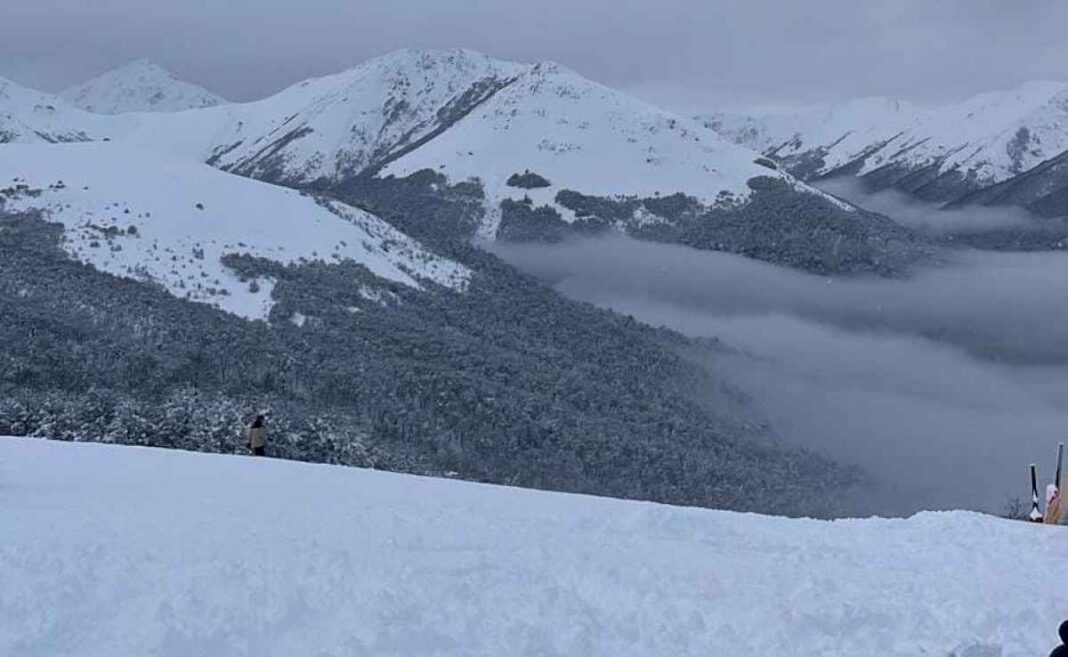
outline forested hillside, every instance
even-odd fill
[[[181,300],[154,286],[104,273],[70,259],[58,246],[60,228],[32,215],[5,215],[0,226],[0,387],[0,433],[78,440],[99,440],[225,452],[242,451],[242,428],[249,415],[267,409],[273,430],[272,453],[283,457],[440,474],[535,487],[739,509],[774,508],[782,513],[835,514],[863,502],[843,493],[861,483],[859,476],[814,456],[769,444],[746,420],[745,396],[718,383],[700,363],[717,357],[715,343],[697,343],[564,298],[478,250],[455,244],[453,255],[478,272],[464,293],[426,283],[422,291],[378,278],[354,262],[283,265],[246,254],[227,255],[226,264],[242,276],[271,275],[277,282],[269,321],[248,321],[206,305]],[[370,300],[362,289],[367,282],[388,293]]]

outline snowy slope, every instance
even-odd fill
[[[439,171],[455,182],[476,178],[483,182],[489,211],[496,208],[502,198],[532,197],[536,203],[553,205],[553,196],[563,188],[597,196],[650,196],[683,192],[711,205],[721,192],[731,192],[738,201],[750,194],[745,182],[757,176],[784,176],[754,163],[755,153],[730,143],[698,122],[666,112],[626,95],[590,81],[555,63],[541,63],[530,66],[511,84],[500,91],[442,135],[388,165],[381,174],[404,176],[424,168]],[[509,176],[529,170],[549,179],[551,186],[533,191],[506,186]]]
[[[804,178],[819,176],[855,162],[858,175],[866,175],[888,167],[907,172],[935,166],[934,176],[955,171],[966,182],[967,190],[1002,182],[1068,150],[1068,83],[1035,81],[1011,90],[983,93],[960,102],[922,110],[905,103],[878,98],[860,99],[830,106],[780,112],[721,113],[703,117],[704,123],[729,138],[778,158]]]
[[[36,91],[0,78],[0,143],[67,142],[101,140],[126,131],[125,122],[88,113],[71,106],[57,96]]]
[[[706,125],[735,142],[757,151],[771,154],[784,160],[801,157],[811,153],[819,153],[820,161],[818,173],[831,171],[852,161],[874,147],[891,139],[911,124],[919,114],[919,110],[909,103],[880,97],[856,99],[828,105],[745,113],[722,113],[699,117]]]
[[[401,50],[372,60],[342,73],[304,81],[260,101],[145,121],[131,138],[139,143],[199,157],[219,167],[253,177],[292,182],[333,181],[359,173],[449,124],[452,117],[494,90],[519,68],[467,50],[441,51]]]
[[[1068,608],[1061,572],[1068,549],[1068,529],[1030,525],[969,513],[926,513],[907,520],[797,520],[529,491],[320,465],[125,447],[0,438],[0,619],[0,654],[33,657],[140,655],[262,655],[667,656],[751,655],[1032,657],[1047,654]]]
[[[128,112],[169,112],[209,107],[226,103],[224,99],[196,85],[180,80],[166,70],[147,60],[137,60],[65,90],[59,95],[76,107],[92,112],[104,114],[116,114]]]
[[[862,175],[888,163],[915,168],[937,163],[941,172],[958,170],[984,185],[1000,182],[1068,149],[1068,84],[1057,82],[1031,82],[1013,90],[980,94],[961,103],[935,109],[924,113],[888,147],[866,162]]]
[[[299,192],[221,172],[201,163],[158,155],[115,143],[0,145],[0,178],[7,190],[5,208],[10,211],[43,209],[49,219],[66,226],[64,248],[81,260],[107,272],[158,282],[177,296],[208,302],[228,311],[251,318],[264,317],[271,307],[271,282],[262,280],[256,293],[219,261],[226,253],[249,253],[280,262],[350,259],[363,264],[380,277],[415,286],[420,276],[451,287],[463,287],[469,273],[464,267],[425,251],[419,244],[371,214],[334,202],[320,204]]]

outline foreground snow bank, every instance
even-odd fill
[[[463,483],[327,466],[138,448],[0,438],[0,654],[9,655],[672,655],[1042,655],[1050,648],[1057,623],[1068,615],[1068,531],[965,513],[928,513],[906,520],[807,521],[701,510]]]

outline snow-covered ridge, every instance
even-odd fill
[[[829,171],[848,163],[875,145],[891,139],[914,121],[920,110],[909,103],[880,97],[871,97],[820,106],[806,106],[795,110],[783,109],[750,113],[721,113],[698,117],[707,125],[735,142],[760,152],[771,153],[784,160],[814,151],[824,151],[822,171]]]
[[[0,77],[0,143],[69,142],[103,140],[123,131],[123,124],[110,117],[97,116],[72,107],[59,97],[27,88]]]
[[[712,205],[727,193],[733,201],[743,201],[750,193],[746,181],[758,176],[790,177],[755,164],[756,153],[733,144],[697,121],[668,112],[591,81],[553,62],[523,64],[499,61],[468,50],[438,51],[401,50],[372,60],[345,72],[302,82],[264,100],[172,115],[146,117],[126,138],[138,144],[204,160],[225,170],[252,177],[295,184],[338,182],[357,175],[403,176],[425,168],[439,171],[452,183],[478,178],[486,191],[486,235],[493,235],[501,199],[531,196],[536,203],[555,206],[554,195],[564,188],[595,196],[651,196],[684,193]],[[528,170],[548,178],[551,186],[527,193],[504,183],[511,175]],[[556,207],[565,219],[572,215],[566,208]]]
[[[321,465],[151,449],[5,438],[0,440],[0,525],[5,533],[0,545],[0,655],[448,655],[671,656],[750,655],[1032,657],[1049,653],[1067,611],[1061,572],[1068,549],[1068,529],[1009,521],[966,512],[925,513],[906,520],[798,520],[540,492]]]
[[[224,99],[198,86],[181,80],[159,66],[147,60],[138,60],[104,73],[92,79],[64,90],[60,96],[75,106],[88,111],[103,114],[117,114],[129,112],[169,112],[210,107],[226,103]]]
[[[913,168],[938,163],[941,171],[957,170],[976,179],[977,184],[985,185],[1003,181],[1036,165],[1068,149],[1068,84],[1056,82],[1031,82],[1013,90],[980,94],[961,103],[939,108],[923,113],[891,144],[866,162],[862,174],[885,164],[898,164]]]
[[[856,100],[820,108],[805,108],[795,112],[722,113],[702,117],[706,124],[731,139],[783,159],[810,157],[815,166],[803,172],[809,177],[824,174],[856,161],[864,161],[858,172],[861,176],[891,165],[908,171],[936,165],[939,173],[957,171],[975,187],[1004,181],[1068,149],[1068,83],[1035,81],[1011,90],[982,93],[958,103],[923,109],[901,102],[878,98]]]
[[[264,318],[272,306],[270,281],[244,282],[219,259],[229,253],[246,253],[280,262],[355,260],[383,278],[417,287],[420,277],[458,289],[464,286],[470,273],[464,266],[430,253],[412,239],[372,215],[336,202],[320,202],[296,191],[228,174],[191,160],[171,158],[115,143],[0,145],[0,178],[5,208],[10,211],[38,209],[65,227],[64,248],[77,258],[103,271],[160,283],[176,296],[209,303],[247,318]]]
[[[477,179],[486,194],[481,234],[495,237],[501,216],[501,201],[529,197],[535,204],[554,207],[564,221],[575,219],[575,213],[555,200],[563,189],[594,197],[650,197],[686,194],[707,206],[745,203],[751,193],[748,182],[757,177],[779,177],[800,193],[820,194],[782,171],[756,164],[757,153],[732,143],[699,122],[666,111],[586,79],[565,67],[549,62],[526,64],[499,61],[468,50],[436,51],[403,50],[379,57],[342,73],[304,81],[261,101],[166,113],[129,113],[109,117],[87,115],[94,120],[109,119],[107,135],[110,139],[176,158],[200,161],[234,174],[292,186],[325,185],[349,181],[359,176],[404,176],[427,168],[443,174],[450,184]],[[528,170],[548,180],[550,185],[531,191],[507,185],[508,178]]]
[[[453,117],[505,84],[520,69],[520,65],[503,62],[466,50],[442,51],[403,50],[379,57],[337,74],[305,80],[263,100],[147,121],[130,137],[140,143],[188,152],[221,168],[249,176],[303,183],[319,180],[335,181],[361,172],[448,125]]]
[[[542,195],[565,188],[593,195],[649,196],[681,192],[711,203],[724,191],[742,201],[749,193],[745,181],[757,176],[786,176],[754,164],[755,153],[733,144],[699,122],[660,109],[586,79],[554,63],[523,64],[499,61],[468,50],[436,51],[401,50],[371,60],[348,71],[301,82],[263,100],[174,113],[121,115],[111,126],[108,136],[174,155],[192,157],[245,176],[292,183],[333,182],[368,171],[401,174],[425,167],[440,171],[455,183],[475,176],[484,183],[490,203],[514,193],[502,183],[511,175],[529,169],[549,178],[555,187]]]
[[[747,181],[758,176],[785,177],[754,163],[755,153],[733,144],[696,121],[666,111],[589,80],[556,63],[541,63],[528,66],[511,84],[499,91],[437,138],[389,164],[381,174],[403,176],[425,168],[441,172],[453,182],[476,178],[483,181],[490,213],[502,199],[530,196],[539,204],[555,205],[552,197],[563,188],[597,196],[652,196],[682,192],[712,205],[723,191],[731,193],[737,201],[749,196]],[[505,184],[510,175],[530,170],[546,178],[552,185],[536,190],[516,189]],[[570,216],[565,208],[558,208],[563,216]]]
[[[680,117],[593,82],[554,63],[521,64],[498,61],[472,51],[401,51],[376,58],[348,71],[302,82],[262,101],[173,116],[147,123],[131,137],[142,143],[172,143],[175,149],[184,148],[174,135],[207,134],[209,147],[197,153],[218,167],[256,177],[294,181],[335,180],[383,165],[382,175],[403,174],[421,168],[434,168],[455,182],[478,176],[493,193],[509,175],[529,169],[583,193],[647,195],[682,192],[709,200],[725,189],[744,198],[749,177],[777,174],[752,163],[756,154],[734,145],[692,119]]]

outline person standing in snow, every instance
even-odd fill
[[[1068,657],[1068,619],[1059,626],[1059,635],[1063,645],[1058,646],[1050,653],[1050,657]]]
[[[266,436],[265,419],[263,414],[258,414],[248,429],[247,438],[248,446],[254,455],[259,456],[265,456]]]

